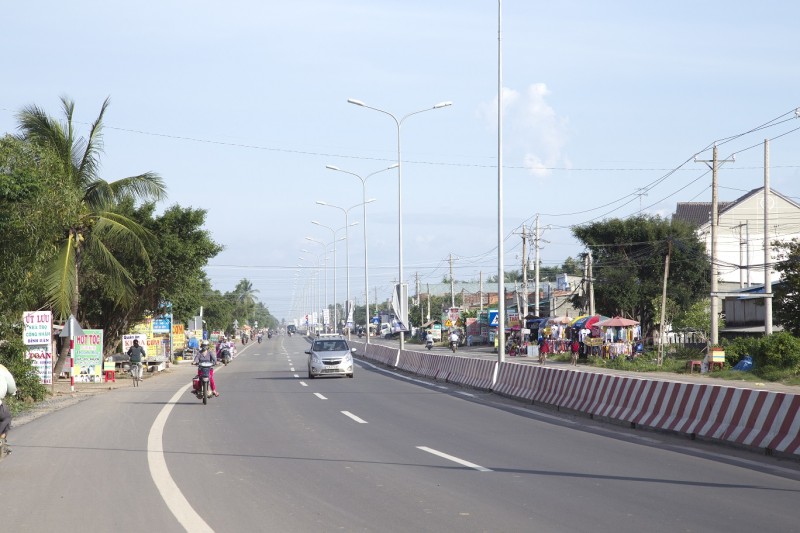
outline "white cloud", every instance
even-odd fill
[[[559,116],[546,100],[550,93],[545,83],[536,83],[531,85],[522,93],[510,88],[503,88],[504,126],[503,137],[506,165],[524,165],[532,176],[541,178],[549,175],[553,167],[568,167],[572,166],[565,154],[565,148],[567,143],[568,119]],[[496,130],[497,124],[497,97],[492,102],[481,105],[478,110],[478,115],[485,120],[490,127]]]

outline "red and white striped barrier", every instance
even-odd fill
[[[481,389],[491,390],[492,386],[492,382],[496,361],[454,356],[445,356],[452,360],[450,371],[446,381]]]
[[[550,404],[601,417],[628,422],[633,424],[786,453],[800,455],[800,395],[712,385],[661,381],[543,367],[531,367],[514,363],[501,363],[494,391],[512,397]]]

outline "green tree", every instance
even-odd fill
[[[691,226],[678,221],[671,221],[655,216],[641,216],[625,219],[613,219],[573,228],[573,234],[592,251],[595,300],[597,311],[608,316],[621,315],[639,319],[644,332],[651,335],[654,320],[661,310],[654,309],[653,302],[661,296],[663,282],[664,262],[667,252],[671,248],[670,272],[667,287],[667,296],[678,304],[680,309],[686,309],[702,295],[708,292],[710,266],[703,243],[699,240]],[[576,295],[572,302],[578,306],[582,303]]]
[[[23,311],[40,308],[44,302],[43,280],[45,271],[44,265],[52,259],[55,253],[55,243],[61,235],[60,218],[67,208],[69,199],[60,193],[57,181],[54,177],[56,168],[55,159],[49,153],[21,140],[8,135],[0,138],[0,234],[3,240],[3,258],[0,262],[0,339],[16,335],[3,331],[4,327],[18,322]]]
[[[800,241],[794,239],[789,242],[774,242],[773,247],[778,255],[775,270],[780,273],[781,283],[774,286],[774,297],[773,310],[776,322],[780,324],[793,335],[800,336]]]
[[[133,297],[135,284],[126,268],[122,265],[108,247],[115,246],[138,252],[139,260],[146,264],[149,260],[144,243],[147,233],[139,224],[115,211],[116,206],[122,199],[158,200],[165,196],[165,188],[160,176],[150,172],[109,182],[99,177],[103,119],[110,99],[104,101],[97,119],[91,124],[87,138],[78,137],[73,124],[74,102],[66,97],[61,98],[65,121],[59,122],[37,106],[26,106],[18,115],[19,125],[23,138],[37,146],[50,151],[57,158],[60,190],[72,199],[72,205],[63,220],[63,232],[54,261],[49,265],[45,288],[49,303],[58,318],[66,319],[70,313],[78,317],[80,298],[80,279],[83,269],[84,256],[92,256],[108,276],[107,292],[119,303],[127,302]],[[53,372],[60,372],[68,352],[68,344],[64,342]]]
[[[107,296],[104,288],[108,277],[102,268],[88,268],[81,287],[82,315],[88,323],[105,331],[106,349],[116,345],[121,334],[126,332],[132,323],[140,320],[146,316],[165,314],[168,303],[175,322],[186,323],[204,303],[204,298],[210,285],[203,269],[211,258],[215,257],[222,249],[203,227],[206,214],[205,210],[173,206],[166,210],[162,216],[153,217],[154,204],[145,204],[137,209],[129,199],[117,206],[120,213],[134,220],[147,230],[152,237],[145,243],[151,267],[136,261],[136,254],[124,249],[110,248],[123,264],[129,265],[128,270],[136,284],[136,297],[126,306],[119,306],[114,299]]]

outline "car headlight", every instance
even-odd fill
[[[312,353],[311,356],[312,363],[321,364],[321,361],[319,357],[316,353]]]
[[[343,358],[343,362],[348,363],[352,363],[352,354],[349,352],[345,354]]]

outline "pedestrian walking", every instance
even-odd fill
[[[578,356],[580,345],[577,339],[573,339],[571,345],[571,362],[573,366],[577,366]]]

